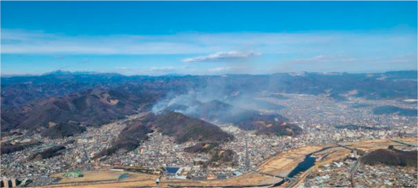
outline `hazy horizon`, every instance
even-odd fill
[[[76,71],[56,70],[52,71],[43,73],[35,74],[29,74],[31,73],[23,74],[5,74],[1,73],[0,76],[3,77],[25,76],[40,76],[57,73],[62,72],[62,73],[75,74],[118,74],[124,76],[148,76],[153,77],[153,76],[157,77],[164,76],[211,76],[234,75],[263,75],[284,74],[300,74],[304,73],[319,74],[335,74],[333,73],[342,74],[375,74],[391,72],[406,72],[413,71],[417,72],[417,70],[411,70],[413,69],[408,70],[404,69],[406,70],[391,70],[387,71],[365,72],[312,72],[308,71],[288,72],[282,72],[266,73],[262,74],[240,73],[236,73],[214,74],[180,74],[176,73],[158,74],[149,75],[145,74],[129,74],[114,72],[108,72],[86,71]]]
[[[417,2],[230,2],[3,2],[1,30],[1,73],[6,75],[41,74],[55,70],[101,72],[113,72],[126,75],[155,75],[178,74],[205,75],[232,74],[269,74],[279,72],[384,72],[394,70],[417,70]]]

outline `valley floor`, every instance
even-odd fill
[[[394,140],[417,145],[417,138],[403,138],[391,140],[387,139],[369,140],[347,143],[340,143],[340,145],[332,145],[310,146],[284,151],[272,157],[264,162],[251,172],[238,176],[223,180],[206,180],[204,181],[161,178],[161,183],[157,185],[155,181],[159,176],[153,175],[128,172],[131,175],[129,177],[120,181],[116,180],[120,175],[127,172],[115,172],[109,170],[102,170],[86,172],[82,178],[64,178],[58,183],[49,187],[128,187],[149,186],[159,186],[163,187],[174,186],[200,187],[205,186],[213,187],[226,186],[271,186],[280,182],[301,162],[303,161],[306,155],[314,153],[316,160],[315,165],[305,171],[298,174],[294,177],[280,185],[280,187],[288,186],[293,187],[304,184],[307,178],[313,173],[317,173],[318,169],[324,166],[328,166],[333,163],[349,156],[353,149],[361,150],[367,152],[379,149],[385,149],[392,145],[398,148],[410,147]],[[60,174],[55,175],[60,177]]]

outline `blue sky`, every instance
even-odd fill
[[[393,70],[417,70],[417,2],[410,2],[1,2],[1,74],[40,74],[56,70],[110,72],[116,72],[129,75],[134,74],[160,75],[165,74],[220,74],[233,73],[266,74],[277,72],[296,72],[300,71],[321,72],[379,72]]]

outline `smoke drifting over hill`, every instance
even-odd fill
[[[139,76],[127,76],[112,74],[75,73],[59,71],[40,76],[1,77],[2,87],[1,99],[2,112],[1,123],[2,132],[6,132],[16,129],[23,129],[41,131],[42,127],[48,128],[49,122],[60,123],[76,122],[88,126],[97,126],[136,112],[139,107],[141,111],[151,111],[157,114],[167,110],[178,112],[190,116],[216,123],[216,120],[226,120],[233,118],[234,122],[242,122],[241,118],[251,116],[248,121],[268,120],[267,122],[274,123],[276,117],[278,122],[287,120],[278,114],[270,113],[279,110],[283,107],[259,100],[260,94],[266,97],[275,98],[279,100],[284,98],[276,93],[319,95],[326,95],[332,97],[354,97],[377,100],[400,100],[413,99],[417,97],[416,71],[408,71],[365,74],[358,74],[336,73],[332,74],[312,73],[294,74],[286,73],[267,75],[241,75],[203,76],[163,76],[159,77]],[[265,113],[260,114],[261,109],[270,110],[269,114]],[[197,111],[204,112],[205,108],[213,113],[196,113]]]
[[[270,132],[275,129],[266,129],[269,127],[277,127],[277,129],[281,129],[284,122],[288,121],[286,118],[277,113],[267,114],[260,112],[262,109],[277,110],[281,109],[283,107],[265,101],[257,100],[256,98],[259,94],[252,91],[243,89],[237,90],[231,89],[226,85],[222,84],[222,81],[199,90],[192,90],[186,93],[177,95],[171,93],[164,99],[158,102],[152,107],[152,111],[156,114],[164,113],[168,111],[172,111],[184,114],[191,117],[201,119],[218,125],[231,123],[245,130],[255,130],[263,134]],[[298,131],[290,134],[298,134],[302,131]]]
[[[207,105],[212,102],[216,101],[222,103],[221,105],[229,105],[228,109],[224,106],[215,106],[218,114],[229,114],[232,112],[223,112],[219,110],[223,110],[234,111],[233,114],[238,114],[242,111],[247,109],[258,110],[265,107],[268,102],[266,102],[254,99],[254,96],[245,94],[241,91],[227,91],[224,86],[218,87],[210,86],[200,90],[191,90],[187,93],[176,95],[173,93],[168,94],[166,98],[156,103],[152,108],[152,113],[159,114],[166,110],[173,111],[181,113],[188,115],[194,115],[202,107]],[[268,104],[273,106],[275,105],[270,103]],[[277,106],[278,110],[281,106]]]

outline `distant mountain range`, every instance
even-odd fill
[[[87,72],[77,72],[73,73],[69,72],[59,71],[38,76],[23,76],[1,77],[1,101],[2,107],[6,107],[25,104],[33,100],[44,99],[50,97],[64,96],[76,92],[84,91],[90,89],[101,88],[112,89],[132,85],[146,89],[150,88],[168,91],[186,91],[192,89],[205,88],[209,86],[218,87],[222,92],[229,93],[236,91],[240,91],[244,93],[251,93],[263,91],[274,92],[300,93],[305,94],[328,94],[338,99],[343,95],[349,95],[355,97],[362,97],[370,99],[402,99],[417,98],[417,71],[404,71],[380,73],[362,74],[350,74],[346,73],[334,74],[306,73],[301,75],[296,74],[283,73],[268,75],[233,75],[211,76],[160,76],[156,77],[148,76],[126,76],[112,73],[98,74]]]
[[[211,123],[232,123],[245,130],[255,130],[258,134],[295,135],[300,134],[301,130],[298,126],[285,123],[288,119],[278,114],[262,114],[257,109],[279,110],[284,107],[263,101],[253,100],[262,93],[273,93],[271,96],[281,100],[286,98],[275,93],[291,93],[320,95],[326,95],[337,100],[343,100],[347,97],[360,97],[377,100],[382,99],[404,100],[417,98],[417,71],[408,71],[366,74],[320,74],[316,73],[290,74],[286,73],[267,75],[233,75],[211,76],[127,76],[116,74],[101,74],[81,72],[74,73],[59,71],[40,76],[18,76],[1,78],[1,130],[4,135],[14,129],[25,129],[38,132],[45,136],[52,138],[60,138],[81,133],[87,126],[98,126],[140,111],[149,113],[159,103],[175,96],[183,95],[188,97],[205,98],[191,103],[177,103],[169,105],[165,104],[165,112],[161,114],[152,114],[146,117],[145,122],[132,125],[122,132],[118,141],[114,144],[115,148],[125,148],[129,150],[138,146],[141,141],[146,140],[146,134],[157,130],[162,133],[175,138],[177,143],[181,143],[190,140],[205,142],[227,141],[233,138]],[[375,109],[376,113],[386,113],[386,109]],[[389,111],[399,111],[399,109],[389,109]]]

